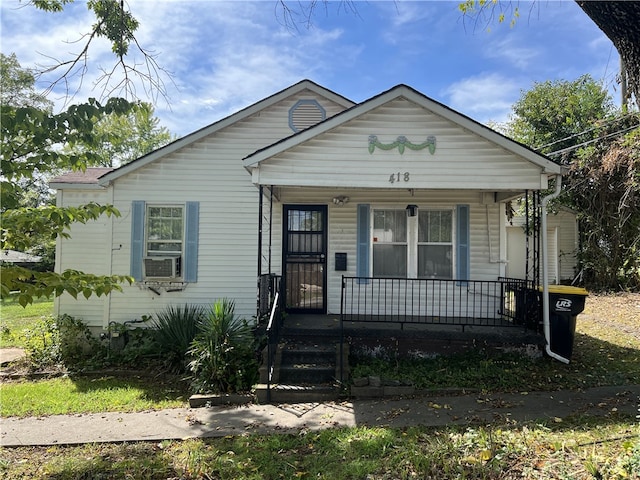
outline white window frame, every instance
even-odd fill
[[[450,279],[454,279],[455,265],[455,230],[456,223],[455,208],[438,208],[430,207],[428,208],[420,209],[416,218],[416,242],[415,262],[416,268],[416,278],[427,278]],[[418,276],[418,263],[419,247],[422,246],[448,246],[451,250],[451,277],[436,277]],[[420,213],[424,213],[426,212],[450,212],[451,216],[451,239],[447,242],[443,242],[427,241],[421,242],[419,236],[419,217]]]
[[[144,252],[145,256],[153,257],[168,256],[179,256],[183,259],[185,246],[185,212],[186,208],[184,204],[146,204],[145,221],[145,239]],[[180,208],[181,212],[181,218],[182,228],[180,242],[180,250],[153,250],[149,248],[149,243],[164,243],[160,240],[150,239],[150,224],[153,218],[150,211],[157,208]],[[173,239],[165,242],[167,243],[176,243],[179,241]],[[165,217],[168,218],[175,218],[173,217]]]
[[[455,279],[456,264],[457,224],[456,206],[446,205],[433,205],[419,208],[417,216],[408,216],[406,209],[397,205],[372,205],[370,215],[371,234],[370,263],[370,268],[371,276],[375,278],[373,246],[378,242],[374,242],[374,216],[376,211],[385,210],[394,210],[398,211],[402,210],[407,216],[407,239],[406,243],[407,247],[407,274],[405,278],[428,278],[426,277],[418,277],[418,246],[430,244],[437,245],[451,245],[451,279]],[[451,212],[452,231],[451,242],[438,242],[432,243],[418,242],[419,235],[418,234],[419,225],[418,220],[420,210],[425,211],[446,211]],[[392,242],[389,244],[405,244],[401,242]]]

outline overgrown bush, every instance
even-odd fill
[[[205,315],[205,310],[203,306],[186,304],[182,306],[170,306],[158,313],[152,323],[154,330],[154,335],[159,351],[171,369],[177,371],[185,371],[188,363],[187,354],[199,330],[199,326]]]
[[[142,366],[148,366],[149,362],[158,363],[162,356],[157,343],[155,333],[155,329],[151,328],[141,327],[132,325],[144,323],[152,319],[144,314],[140,320],[135,320],[123,323],[112,322],[109,326],[109,342],[106,349],[106,357],[102,358],[96,358],[96,363],[101,363],[105,366],[116,366],[125,368],[132,367],[140,368]]]
[[[192,387],[196,393],[221,393],[240,392],[249,390],[258,379],[258,365],[255,357],[254,336],[251,328],[246,321],[235,316],[235,305],[233,301],[226,299],[222,299],[215,302],[210,309],[198,324],[199,332],[195,337],[188,352],[191,358],[188,366],[191,376]]]
[[[25,351],[30,363],[30,367],[34,370],[40,370],[52,367],[59,367],[64,366],[68,368],[78,367],[99,351],[101,347],[98,341],[82,321],[71,316],[65,314],[57,317],[49,316],[42,317],[32,328],[25,330]]]

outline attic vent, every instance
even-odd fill
[[[300,100],[289,110],[289,126],[294,132],[298,132],[310,127],[322,121],[326,118],[326,111],[316,100],[310,99],[305,100]]]

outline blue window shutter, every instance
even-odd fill
[[[457,205],[457,280],[469,280],[470,274],[470,238],[469,215],[469,205]]]
[[[369,269],[370,263],[370,204],[358,204],[357,207],[357,268],[356,275],[359,277],[369,277],[370,275]],[[368,280],[359,280],[358,283],[368,283]]]
[[[142,264],[144,255],[145,219],[145,201],[132,201],[132,208],[131,243],[130,275],[137,281],[143,281],[143,271]]]
[[[199,220],[199,202],[187,202],[185,216],[186,221],[185,234],[185,244],[184,257],[182,266],[183,270],[183,280],[186,282],[197,282],[198,252]]]

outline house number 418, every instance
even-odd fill
[[[398,172],[396,173],[392,173],[389,178],[389,183],[394,183],[403,181],[405,182],[409,182],[410,178],[410,173],[408,172],[400,173],[402,172]]]

